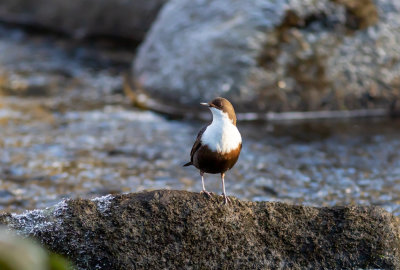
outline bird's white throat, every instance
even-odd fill
[[[213,115],[213,119],[212,123],[208,126],[202,136],[201,140],[203,144],[207,145],[210,150],[218,152],[223,154],[228,153],[233,150],[237,148],[242,141],[241,136],[237,128],[229,117],[228,114],[222,111],[215,108],[210,108]]]

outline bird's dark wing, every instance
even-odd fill
[[[201,143],[201,139],[202,135],[205,131],[208,125],[206,126],[205,126],[200,130],[198,134],[195,142],[191,150],[190,157],[191,155],[191,162],[193,161],[193,157],[196,151],[200,148],[202,144]]]
[[[196,152],[201,146],[201,139],[202,135],[205,131],[208,125],[206,126],[205,126],[200,130],[198,134],[195,142],[193,146],[192,147],[190,155],[191,159],[191,161],[183,165],[184,166],[188,166],[193,165],[193,157]]]

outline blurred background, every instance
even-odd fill
[[[252,2],[235,0],[0,0],[0,210],[14,212],[50,206],[65,198],[91,198],[107,194],[166,188],[201,191],[201,181],[197,169],[181,167],[189,160],[190,150],[199,129],[212,115],[198,104],[220,96],[230,99],[238,112],[238,125],[244,139],[243,149],[238,163],[226,176],[227,193],[246,200],[275,200],[319,206],[351,204],[378,205],[395,214],[400,215],[400,122],[396,117],[400,111],[400,2],[395,0],[258,0]],[[207,190],[220,193],[221,189],[218,175],[205,175]]]

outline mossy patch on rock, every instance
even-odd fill
[[[182,268],[215,269],[345,269],[368,268],[398,269],[400,265],[399,256],[399,220],[381,208],[348,206],[328,208],[321,208],[291,205],[277,202],[245,202],[231,197],[232,204],[226,207],[222,203],[222,198],[214,196],[210,199],[200,194],[181,191],[160,190],[156,191],[105,197],[94,200],[70,200],[46,211],[29,212],[22,215],[0,215],[0,222],[27,235],[33,236],[54,251],[66,255],[82,269],[178,269]]]
[[[291,60],[287,65],[286,72],[288,77],[294,81],[291,91],[280,91],[279,82],[273,82],[265,87],[266,92],[280,93],[285,96],[276,102],[282,106],[268,108],[274,110],[283,111],[292,108],[299,110],[338,109],[346,109],[356,107],[369,107],[364,98],[353,95],[350,99],[352,104],[346,104],[345,100],[339,95],[335,95],[330,90],[335,87],[326,69],[326,64],[331,56],[329,52],[339,46],[347,35],[353,35],[355,31],[362,30],[378,22],[378,13],[375,4],[370,0],[355,1],[351,0],[330,0],[334,3],[341,5],[345,8],[345,23],[341,23],[337,14],[330,14],[326,11],[321,11],[301,16],[294,10],[287,10],[281,23],[268,33],[269,36],[257,59],[258,65],[273,73],[279,64],[281,52],[286,51],[295,52],[290,56]],[[331,37],[316,44],[308,41],[304,33],[315,33],[315,37],[320,32],[330,33]],[[320,46],[326,48],[321,50]]]
[[[378,14],[376,6],[372,0],[331,0],[332,2],[340,4],[345,6],[347,11],[346,22],[346,26],[351,29],[357,30],[358,29],[364,29],[374,24],[378,21]]]

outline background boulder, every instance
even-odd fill
[[[0,3],[0,21],[26,25],[32,27],[39,27],[65,33],[78,38],[89,36],[104,36],[124,38],[137,41],[141,41],[150,27],[160,8],[168,0],[148,0],[144,1],[136,0],[73,0],[69,1],[57,0],[2,0]]]
[[[223,199],[219,197],[207,198],[201,194],[182,191],[162,190],[158,191],[104,197],[91,200],[68,200],[48,209],[31,211],[21,215],[13,214],[3,214],[0,218],[1,223],[26,235],[35,237],[52,250],[67,256],[82,269],[220,269],[365,269],[369,268],[400,269],[400,255],[399,220],[381,208],[348,206],[344,207],[322,208],[290,205],[277,202],[245,202],[232,198],[232,204],[228,206],[222,204]]]
[[[230,99],[240,112],[336,110],[387,108],[400,96],[400,51],[397,46],[400,42],[400,2],[388,0],[290,0],[284,1],[256,0],[250,5],[247,1],[225,0],[175,0],[165,5],[140,48],[134,63],[133,80],[137,89],[136,101],[145,106],[152,103],[143,97],[150,97],[153,101],[172,106],[197,104],[220,95]]]

